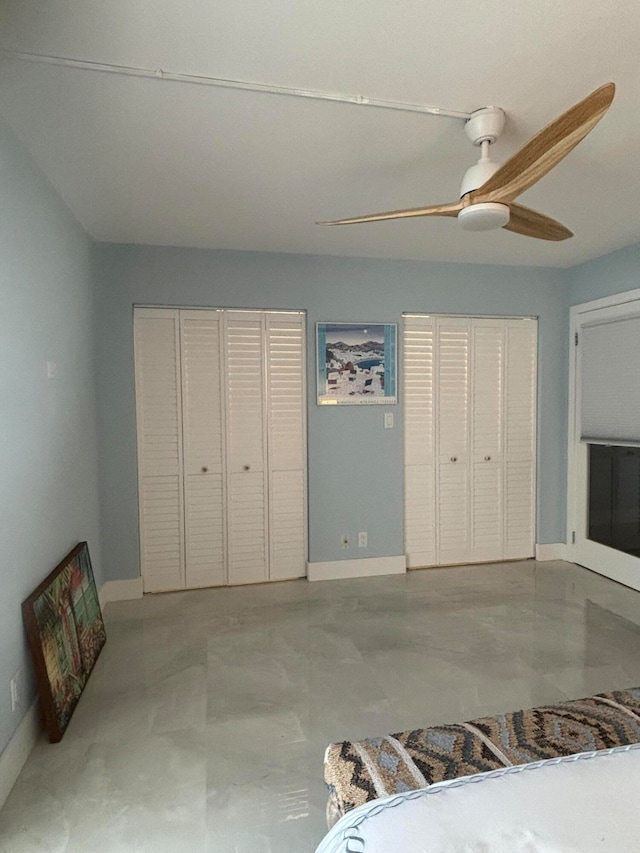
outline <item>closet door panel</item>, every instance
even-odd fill
[[[136,309],[134,317],[135,370],[138,449],[139,513],[141,556],[141,570],[144,592],[152,592],[184,588],[184,529],[183,522],[181,392],[180,381],[178,312],[166,309]]]
[[[405,412],[404,455],[405,476],[404,481],[404,504],[405,550],[408,568],[432,565],[436,562],[435,467],[434,390],[435,340],[435,323],[432,317],[404,317],[403,354],[403,392]]]
[[[270,506],[271,512],[270,535],[270,580],[280,580],[306,576],[306,538],[305,519],[306,487],[304,471],[300,470],[273,471],[270,481]]]
[[[219,474],[191,475],[185,479],[185,504],[187,508],[185,520],[186,566],[186,586],[190,588],[223,585],[226,581],[225,558],[224,511],[224,488],[223,477]]]
[[[227,442],[228,578],[230,585],[268,580],[267,526],[266,429],[264,413],[263,316],[260,312],[242,312],[228,312],[225,319],[224,347],[226,356],[227,402],[226,430]]]
[[[505,555],[507,559],[526,558],[534,556],[535,530],[535,474],[537,322],[533,320],[513,320],[507,322],[506,336],[507,358],[506,364],[505,485]]]
[[[433,465],[410,465],[405,468],[404,494],[405,498],[405,550],[408,569],[434,565],[436,561],[436,552],[435,471]]]
[[[437,564],[468,562],[470,554],[470,463],[469,442],[470,420],[470,366],[471,320],[463,318],[439,318],[437,322],[437,418],[438,466],[436,487],[438,507],[437,534]]]
[[[289,313],[267,313],[265,317],[265,339],[267,379],[267,404],[269,483],[269,577],[273,580],[301,577],[306,574],[306,437],[304,368],[304,315]]]
[[[504,543],[503,539],[504,523],[503,488],[503,469],[502,462],[474,462],[472,494],[472,544],[471,561],[476,562],[501,561],[504,556]]]
[[[470,555],[470,514],[469,509],[470,489],[468,464],[442,463],[439,467],[438,500],[438,563],[443,565],[468,562]]]
[[[504,546],[503,465],[503,385],[505,321],[492,319],[473,319],[472,324],[472,398],[472,509],[471,528],[472,534],[471,557],[473,561],[497,561],[503,558]]]
[[[266,514],[265,485],[263,472],[245,472],[230,474],[230,491],[228,505],[229,556],[228,571],[230,584],[254,583],[267,580]]]
[[[182,368],[183,426],[185,513],[186,587],[222,585],[226,580],[226,552],[224,514],[225,491],[224,486],[224,424],[221,381],[221,312],[209,310],[191,311],[181,310],[180,315]]]

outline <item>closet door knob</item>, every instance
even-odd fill
[[[243,466],[244,471],[249,471],[250,469],[250,465],[247,464]]]
[[[486,456],[484,457],[485,461],[491,461],[491,456]]]
[[[208,467],[204,466],[201,469],[202,473],[207,473],[208,471]]]
[[[451,458],[451,462],[455,462],[457,461],[457,457],[456,456],[452,456]]]

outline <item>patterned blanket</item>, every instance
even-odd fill
[[[324,776],[330,791],[327,818],[330,827],[346,812],[373,799],[427,786],[441,781],[533,761],[640,742],[640,688],[631,688],[577,700],[473,720],[469,722],[420,729],[354,742],[342,742],[329,745],[325,755]]]

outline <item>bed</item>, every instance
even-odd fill
[[[316,853],[476,853],[618,853],[637,853],[640,847],[640,743],[604,750],[594,751],[502,768],[446,781],[365,803],[344,815],[333,827],[317,849]]]
[[[406,792],[453,779],[548,759],[640,743],[640,688],[629,688],[596,695],[581,699],[474,719],[466,722],[420,728],[355,742],[345,741],[331,744],[325,752],[324,775],[329,791],[327,818],[329,828],[349,811],[375,799]]]

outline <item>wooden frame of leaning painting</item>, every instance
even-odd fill
[[[317,404],[322,405],[395,404],[397,400],[396,333],[396,324],[368,323],[325,322],[316,324],[317,374]]]
[[[41,706],[41,715],[51,743],[61,740],[89,676],[106,640],[106,634],[90,559],[87,542],[80,542],[59,564],[22,604],[23,618],[33,659]]]

